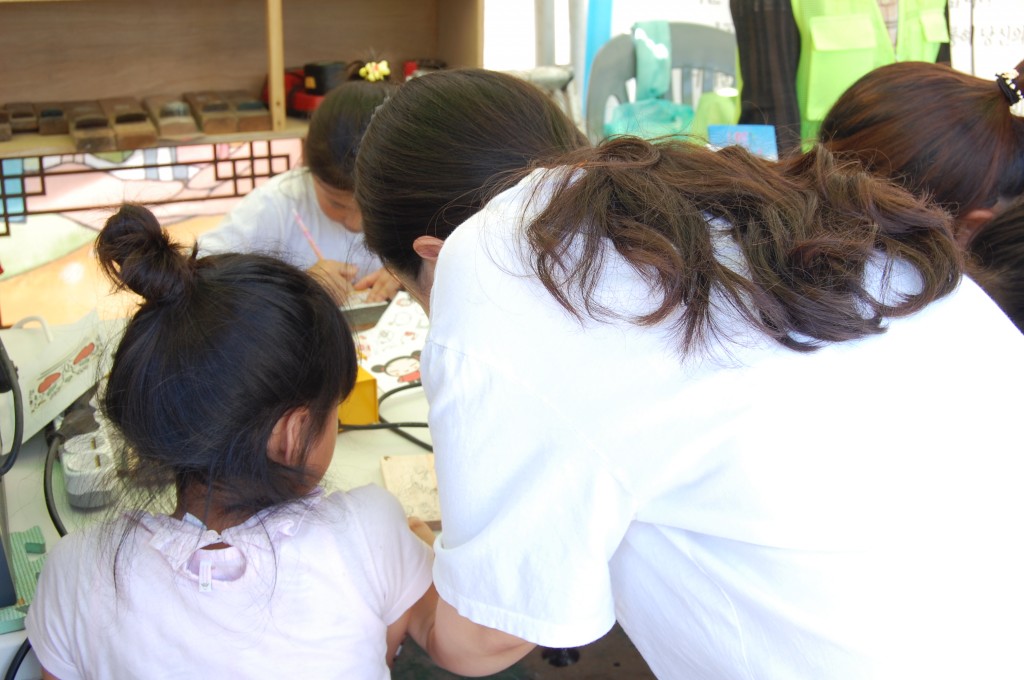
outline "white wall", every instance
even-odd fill
[[[497,70],[524,70],[538,65],[536,59],[535,0],[484,0],[484,67]],[[613,3],[612,34],[629,33],[633,23],[644,20],[686,21],[707,24],[732,31],[733,27],[728,0],[619,0]],[[569,0],[554,0],[555,64],[571,64],[570,43]]]
[[[524,70],[536,67],[535,24],[535,0],[484,0],[484,44],[483,67],[495,70]]]
[[[949,0],[952,66],[983,78],[988,78],[1014,67],[1024,58],[1024,4],[1019,0]]]
[[[619,0],[613,3],[612,22],[612,34],[629,33],[633,24],[638,21],[659,20],[706,24],[732,32],[734,29],[728,0]]]

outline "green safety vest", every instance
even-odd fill
[[[946,0],[898,0],[897,44],[894,48],[876,0],[791,0],[794,15],[801,37],[801,51],[797,72],[796,90],[802,121],[802,135],[805,140],[815,140],[821,122],[839,96],[860,77],[878,67],[897,61],[935,61],[941,43],[950,41],[945,14]]]

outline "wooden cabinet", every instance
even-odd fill
[[[115,96],[142,96],[207,89],[259,91],[269,71],[276,77],[270,92],[276,135],[293,135],[303,127],[285,120],[282,69],[320,60],[389,59],[398,73],[404,60],[422,58],[442,59],[451,67],[482,65],[482,0],[0,0],[0,103],[90,100]],[[0,143],[0,157],[37,152],[57,145],[70,145],[70,140],[49,140],[40,135],[16,134],[13,140]]]

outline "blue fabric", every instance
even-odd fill
[[[583,74],[582,91],[586,93],[591,65],[598,50],[611,38],[612,0],[589,0],[587,8],[586,53]],[[584,96],[584,107],[586,101]]]

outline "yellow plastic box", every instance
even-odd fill
[[[360,425],[373,424],[379,422],[377,387],[376,379],[360,365],[354,389],[338,407],[338,419],[342,425]]]

